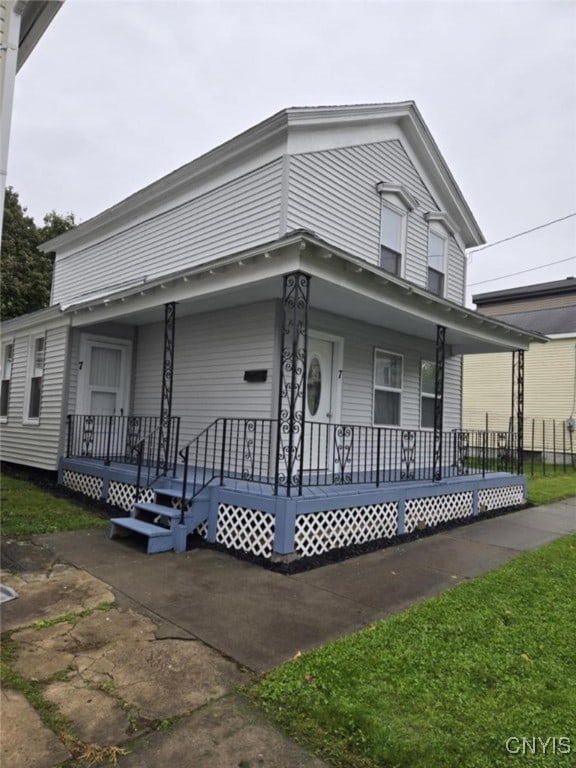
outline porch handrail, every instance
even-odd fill
[[[171,471],[174,478],[176,476],[177,462],[177,448],[179,440],[180,422],[180,417],[172,417],[168,426],[161,423],[137,442],[130,450],[136,455],[137,468],[136,491],[135,501],[138,501],[142,482],[142,473],[144,462],[144,456],[148,459],[146,463],[148,474],[146,487],[150,487],[159,478],[166,475]],[[173,457],[170,462],[162,461],[162,440],[166,430],[169,443],[165,458]],[[155,472],[154,478],[150,481],[150,472],[153,467]],[[170,445],[173,440],[173,451]],[[155,457],[155,462],[151,460]]]
[[[186,508],[193,499],[216,478],[213,461],[211,469],[206,465],[210,455],[208,449],[210,436],[214,430],[214,447],[216,447],[217,439],[218,425],[221,419],[216,419],[183,447],[178,453],[183,462],[182,493],[180,503],[180,524],[184,524]],[[188,482],[189,466],[191,450],[195,445],[194,456],[195,460],[193,470],[192,493],[188,494]],[[226,443],[226,420],[224,420],[221,454],[223,456]],[[201,459],[201,442],[204,446],[204,459],[201,468],[198,463],[199,449]],[[197,481],[201,476],[201,482]]]

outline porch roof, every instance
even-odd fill
[[[162,321],[164,304],[177,301],[179,316],[278,299],[282,294],[282,275],[299,270],[311,275],[310,307],[431,341],[435,339],[437,325],[446,326],[446,342],[452,355],[527,349],[531,342],[546,342],[546,337],[513,326],[432,294],[410,282],[392,275],[378,267],[352,255],[307,231],[298,230],[276,240],[235,255],[149,281],[144,280],[111,293],[97,293],[62,308],[63,312],[72,314],[72,325],[83,326],[114,320],[139,325]]]

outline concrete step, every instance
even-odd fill
[[[123,534],[126,535],[126,531],[140,534],[144,536],[148,539],[147,550],[148,554],[172,550],[174,547],[172,531],[163,527],[154,525],[132,517],[111,518],[111,524],[110,539],[114,538]]]

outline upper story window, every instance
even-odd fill
[[[392,182],[382,182],[377,183],[376,188],[381,197],[381,214],[379,263],[382,268],[391,273],[400,276],[404,273],[405,246],[407,229],[408,215],[417,205],[417,201],[402,185]]]
[[[1,379],[0,408],[0,420],[7,421],[9,404],[13,362],[14,346],[13,342],[3,344],[1,364],[2,362]]]
[[[403,384],[403,356],[376,349],[374,360],[374,393],[373,420],[375,425],[386,425],[399,426],[401,421],[401,399]]]
[[[442,297],[445,295],[448,269],[448,245],[451,238],[457,236],[457,229],[454,223],[445,211],[429,211],[423,215],[429,225],[427,263],[427,288],[430,292]]]
[[[430,230],[428,240],[428,260],[427,287],[430,292],[440,296],[444,295],[446,263],[446,239],[434,232]]]
[[[31,344],[29,362],[28,385],[27,407],[26,411],[27,421],[37,422],[40,416],[41,396],[45,354],[45,336],[32,337]]]
[[[403,248],[404,215],[388,206],[383,203],[381,218],[380,253],[380,266],[387,271],[396,275],[400,275],[401,271]]]

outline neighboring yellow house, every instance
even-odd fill
[[[570,277],[562,280],[477,295],[472,298],[479,312],[499,319],[523,329],[541,333],[550,340],[545,344],[533,344],[525,354],[524,433],[524,450],[541,450],[543,445],[552,450],[554,437],[557,452],[573,453],[576,448],[576,278]],[[463,361],[463,429],[485,429],[487,414],[489,428],[507,430],[512,410],[512,356],[498,354],[466,355]]]

